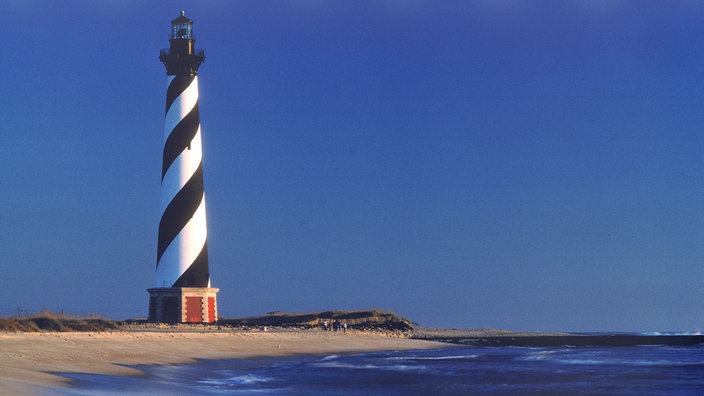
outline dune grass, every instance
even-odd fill
[[[116,330],[120,327],[117,322],[95,316],[79,317],[46,311],[43,311],[38,314],[26,317],[14,318],[0,318],[0,332],[30,332],[49,331],[58,332],[81,331],[99,331]]]

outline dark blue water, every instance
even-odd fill
[[[261,359],[204,361],[195,365],[174,365],[143,367],[146,375],[142,377],[119,377],[99,375],[66,375],[75,381],[73,388],[47,390],[46,395],[144,395],[155,394],[194,395],[242,394],[393,395],[536,394],[544,395],[587,394],[622,395],[704,395],[704,345],[693,346],[587,347],[526,348],[512,347],[456,347],[433,350]]]

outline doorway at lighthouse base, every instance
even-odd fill
[[[217,321],[217,310],[216,295],[219,290],[218,288],[153,288],[148,290],[150,296],[149,305],[149,322],[166,323],[211,323]]]

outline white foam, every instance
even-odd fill
[[[209,390],[225,390],[230,389],[231,386],[244,385],[250,385],[269,382],[273,381],[273,378],[258,375],[249,373],[251,374],[237,375],[221,379],[213,378],[197,381],[202,385],[207,386]]]
[[[362,370],[375,370],[398,371],[426,371],[428,367],[421,365],[384,365],[362,364],[358,364],[346,363],[338,361],[328,361],[313,364],[313,366],[323,368],[338,368]]]
[[[542,350],[540,351],[531,353],[521,359],[522,360],[545,360],[553,358],[558,351],[556,350]]]
[[[402,360],[425,361],[423,360],[432,361],[455,360],[477,359],[480,355],[474,354],[472,355],[459,355],[441,356],[433,357],[413,356],[391,357],[387,358],[387,360]]]
[[[246,374],[229,378],[227,381],[231,383],[242,384],[246,385],[260,383],[269,382],[274,379],[270,377],[261,376],[253,374]]]
[[[652,336],[699,336],[703,335],[702,331],[677,332],[660,332],[654,331],[656,332],[648,332],[640,333],[641,335]]]

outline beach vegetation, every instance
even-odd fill
[[[264,316],[230,319],[222,318],[217,322],[221,325],[258,327],[263,326],[309,328],[321,326],[323,322],[339,321],[348,325],[350,329],[367,330],[385,330],[410,331],[414,328],[409,321],[392,312],[377,310],[334,310],[330,311],[299,313],[285,313],[278,311],[269,312]]]
[[[83,317],[68,315],[47,311],[43,311],[37,314],[24,317],[4,318],[0,318],[0,332],[36,332],[43,331],[56,332],[79,331],[100,331],[117,330],[119,326],[117,322],[107,319],[101,318],[95,315],[91,315]]]

